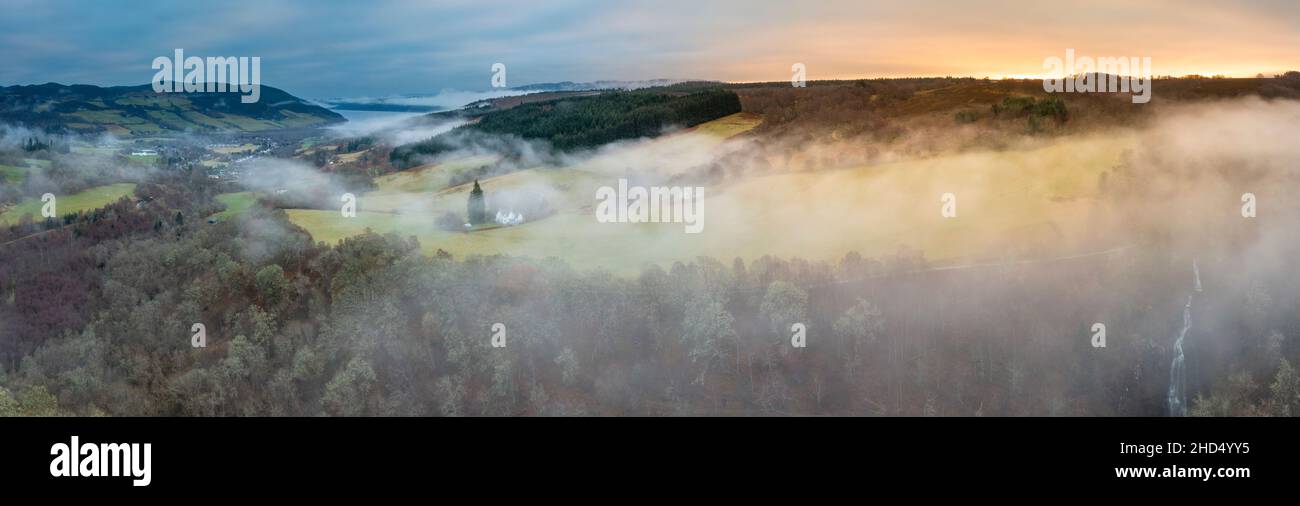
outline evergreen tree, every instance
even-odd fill
[[[469,223],[476,225],[483,223],[486,219],[485,205],[483,193],[478,181],[475,180],[473,188],[470,193],[468,203],[467,214]]]

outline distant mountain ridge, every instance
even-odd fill
[[[411,94],[377,97],[335,98],[319,101],[336,110],[399,112],[436,112],[476,106],[502,98],[538,93],[573,92],[604,90],[630,90],[669,86],[689,82],[704,82],[693,80],[660,78],[645,80],[603,80],[587,82],[566,81],[531,84],[507,88],[495,88],[485,91],[468,91],[444,90],[436,94]]]
[[[262,85],[259,102],[247,104],[241,102],[239,92],[156,93],[150,85],[102,87],[91,85],[69,85],[47,83],[38,85],[23,85],[0,87],[0,121],[53,133],[107,133],[120,136],[139,136],[186,132],[201,133],[251,132],[284,129],[321,127],[346,121],[341,115],[273,87]]]
[[[670,86],[676,84],[699,80],[681,79],[674,79],[658,78],[660,79],[636,80],[603,80],[588,82],[577,82],[567,81],[547,83],[540,83],[515,87],[511,89],[525,91],[577,91],[600,90],[629,90],[645,88]]]

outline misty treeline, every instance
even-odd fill
[[[1041,264],[938,269],[913,250],[871,260],[851,253],[835,263],[762,258],[752,262],[699,259],[622,277],[547,260],[489,257],[422,256],[414,239],[366,234],[329,246],[314,243],[278,211],[257,207],[239,218],[209,226],[196,219],[215,208],[206,194],[159,185],[142,185],[151,205],[137,207],[124,200],[70,226],[0,247],[0,343],[4,343],[0,413],[106,415],[595,415],[626,414],[1163,415],[1171,343],[1191,281],[1188,258],[1141,249]],[[1191,346],[1192,391],[1204,394],[1192,406],[1197,414],[1296,414],[1299,390],[1292,366],[1300,356],[1300,346],[1285,337],[1300,328],[1294,309],[1300,299],[1295,282],[1278,276],[1214,274],[1226,265],[1203,259],[1208,313],[1225,315],[1196,323],[1203,335],[1231,332],[1233,341]],[[1110,328],[1105,349],[1092,348],[1090,326],[1102,318]],[[791,347],[792,324],[807,328],[807,348]],[[206,348],[191,347],[193,323],[206,325]],[[494,323],[505,325],[505,348],[491,347]]]
[[[53,150],[44,148],[33,152],[0,149],[0,165],[19,168],[24,175],[11,181],[0,176],[0,205],[15,203],[27,198],[38,198],[45,193],[65,194],[76,193],[92,187],[112,182],[129,181],[138,181],[146,179],[149,168],[121,156],[109,157]]]
[[[715,88],[689,92],[666,93],[660,90],[644,91],[610,92],[592,96],[570,97],[547,101],[526,103],[484,115],[475,122],[425,141],[399,147],[390,154],[394,166],[408,167],[419,163],[419,159],[455,150],[482,137],[513,136],[528,140],[545,140],[550,147],[562,151],[593,148],[619,140],[658,136],[670,127],[689,127],[741,111],[741,104],[736,94],[729,90]]]
[[[1134,108],[1128,93],[1084,93],[1050,94],[1044,91],[1042,81],[1027,79],[922,78],[809,81],[806,88],[792,88],[788,82],[736,84],[727,86],[738,94],[745,112],[755,112],[764,117],[756,132],[772,137],[814,139],[828,136],[852,138],[885,143],[895,142],[920,127],[945,127],[954,123],[978,126],[978,134],[959,147],[1000,148],[1024,133],[1064,135],[1076,134],[1102,127],[1132,126],[1152,118],[1163,106],[1248,96],[1300,99],[1300,72],[1289,72],[1270,78],[1240,79],[1164,78],[1154,80],[1152,102]],[[933,139],[918,156],[953,149],[952,141]]]

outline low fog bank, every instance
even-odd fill
[[[1250,98],[1166,107],[1143,126],[1093,130],[1071,135],[1034,135],[919,119],[914,126],[900,127],[886,143],[872,137],[771,136],[750,132],[723,140],[707,132],[669,132],[658,138],[621,141],[592,150],[559,153],[543,142],[460,131],[441,136],[452,148],[420,160],[420,164],[453,167],[455,161],[482,156],[492,159],[450,179],[452,186],[483,180],[489,200],[508,194],[543,195],[557,210],[591,216],[595,188],[626,179],[633,185],[703,186],[706,191],[708,229],[697,239],[657,232],[642,251],[649,261],[669,261],[701,254],[734,257],[736,242],[768,242],[768,254],[832,260],[852,251],[875,256],[906,245],[933,258],[980,259],[1071,254],[1146,243],[1157,237],[1203,239],[1207,228],[1228,227],[1245,191],[1266,199],[1261,206],[1262,220],[1294,170],[1297,144],[1284,139],[1297,120],[1295,101]],[[564,169],[580,176],[521,178],[498,187],[489,178],[529,169],[543,172]],[[938,196],[950,192],[959,196],[962,222],[940,221]],[[439,213],[446,208],[422,199],[400,205],[407,214]],[[958,239],[932,252],[930,228]],[[512,251],[528,255],[530,244],[516,244]],[[548,232],[534,237],[541,242],[552,240]],[[863,245],[886,243],[889,247],[867,248]],[[528,238],[528,226],[515,233]]]
[[[155,177],[159,169],[152,164],[136,162],[118,153],[126,145],[125,141],[109,134],[80,135],[74,134],[54,135],[22,126],[0,123],[0,164],[18,168],[23,175],[14,182],[0,178],[0,205],[37,197],[45,193],[60,195],[75,193],[100,185],[117,182],[143,182]]]
[[[409,236],[364,234],[321,248],[275,210],[255,206],[234,222],[197,225],[148,206],[128,206],[86,229],[104,235],[131,221],[140,233],[96,242],[70,231],[55,232],[56,242],[21,242],[23,266],[11,269],[13,305],[0,304],[7,370],[0,383],[23,400],[48,391],[48,413],[136,415],[804,415],[1167,415],[1174,344],[1190,299],[1186,353],[1187,402],[1193,414],[1288,414],[1292,396],[1283,365],[1300,359],[1300,284],[1293,272],[1300,253],[1300,211],[1286,192],[1296,186],[1300,154],[1284,132],[1295,132],[1300,113],[1294,102],[1242,99],[1168,108],[1146,126],[1074,136],[1037,136],[916,156],[911,138],[965,135],[966,126],[919,125],[892,143],[745,134],[725,141],[698,131],[620,143],[583,153],[556,153],[543,145],[502,138],[467,138],[453,155],[490,155],[485,163],[519,169],[484,183],[490,200],[516,191],[549,192],[556,215],[509,230],[518,238],[487,255],[421,255]],[[707,229],[696,237],[676,227],[620,227],[593,223],[591,185],[614,185],[619,177],[647,183],[705,186]],[[246,184],[273,199],[304,198],[337,216],[339,195],[367,187],[297,161],[267,159],[252,164]],[[687,258],[616,275],[597,263],[609,250],[652,260]],[[987,246],[997,253],[936,263],[940,250]],[[208,324],[208,348],[194,352],[185,331],[196,320]],[[939,193],[959,195],[957,221],[940,218]],[[509,328],[504,350],[488,345],[494,322]],[[569,248],[560,259],[523,258],[558,244]],[[1243,192],[1258,199],[1257,217],[1242,217]],[[806,327],[806,348],[790,346],[794,323]],[[881,253],[860,247],[897,241],[913,245]],[[453,236],[460,239],[501,237],[487,232]],[[463,193],[445,201],[463,213]],[[1105,326],[1105,346],[1097,346],[1096,324]],[[411,192],[422,202],[433,202],[431,192]]]
[[[336,138],[356,138],[373,137],[383,143],[395,146],[423,141],[444,133],[464,124],[463,120],[452,120],[429,122],[423,113],[402,113],[380,112],[370,113],[344,112],[345,116],[349,118],[348,122],[328,127],[327,131]]]
[[[482,91],[446,89],[432,95],[412,95],[372,97],[374,96],[329,99],[325,100],[325,104],[356,104],[364,106],[408,106],[427,107],[434,111],[456,109],[477,101],[528,94],[537,91],[524,89],[511,89],[507,88]]]

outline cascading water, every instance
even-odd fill
[[[1191,315],[1192,303],[1195,293],[1200,293],[1202,289],[1197,261],[1193,260],[1194,294],[1188,296],[1183,312],[1183,324],[1174,345],[1174,355],[1171,366],[1171,373],[1167,399],[1170,416],[1186,416],[1186,371],[1184,349],[1184,341],[1191,326]]]

